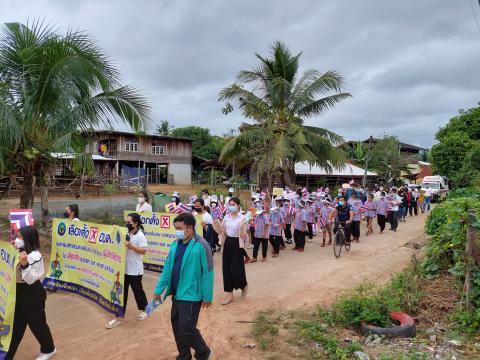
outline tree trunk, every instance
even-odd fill
[[[268,192],[271,193],[273,188],[272,186],[273,176],[272,172],[270,172],[267,174],[268,184]]]
[[[465,281],[464,287],[466,299],[466,306],[467,312],[472,313],[475,309],[472,292],[474,288],[473,283],[473,272],[478,265],[479,265],[476,257],[476,253],[478,252],[476,241],[478,234],[476,228],[472,224],[475,220],[475,210],[469,208],[468,215],[467,228],[466,251],[466,255],[465,264],[466,268]]]
[[[41,181],[40,188],[41,210],[42,225],[44,230],[48,230],[48,224],[50,219],[49,215],[48,194],[48,184],[49,183],[44,180]]]
[[[34,194],[33,193],[33,182],[34,177],[32,173],[30,172],[26,172],[23,176],[23,183],[21,188],[20,199],[20,208],[30,208],[30,206],[33,201]]]

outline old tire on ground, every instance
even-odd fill
[[[399,322],[400,325],[388,328],[384,328],[368,324],[362,320],[360,323],[361,332],[364,334],[374,334],[387,337],[387,338],[400,337],[414,337],[416,334],[416,326],[413,318],[406,314],[402,312],[391,312],[390,315],[391,319]]]

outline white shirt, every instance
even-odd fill
[[[29,266],[25,269],[21,269],[19,265],[21,276],[17,276],[17,283],[27,283],[28,285],[32,285],[37,281],[41,280],[45,272],[44,268],[43,257],[40,252],[35,250],[31,252],[31,253],[27,255],[27,259]]]
[[[402,199],[401,197],[396,194],[391,194],[390,197],[391,197],[392,211],[398,211],[399,209],[399,205]]]
[[[425,191],[425,197],[431,197],[432,193],[432,190],[429,188],[428,187]]]
[[[225,217],[223,221],[223,225],[226,231],[226,236],[229,237],[234,237],[236,238],[240,236],[240,229],[244,222],[244,216],[240,215],[238,215],[234,217],[230,214]]]
[[[136,212],[152,212],[152,206],[146,202],[142,203],[144,204],[140,204],[138,203],[136,207]]]
[[[205,211],[202,215],[203,220],[204,224],[209,225],[207,224],[211,224],[213,223],[213,219],[211,215],[210,213],[209,215],[209,213]]]
[[[144,274],[143,261],[143,255],[139,254],[133,250],[127,248],[126,255],[126,267],[125,274],[130,275],[136,276]],[[137,230],[139,231],[135,234],[130,234],[130,240],[131,244],[137,247],[141,248],[145,248],[149,245],[146,238],[141,230]]]
[[[204,199],[202,196],[202,198],[204,201],[204,205],[208,207],[210,207],[211,197],[212,196],[206,196]]]

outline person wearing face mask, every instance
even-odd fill
[[[375,193],[374,196],[374,200],[377,201],[380,199],[382,191],[383,193],[384,191],[384,187],[382,186],[381,185]]]
[[[226,237],[223,247],[222,262],[222,267],[224,290],[226,294],[226,298],[222,301],[221,305],[227,305],[233,301],[233,291],[237,289],[242,289],[242,297],[246,297],[248,287],[245,270],[244,253],[244,241],[247,237],[247,231],[244,217],[240,213],[240,199],[236,197],[232,197],[228,204],[228,213],[223,220],[222,225],[222,230]]]
[[[217,201],[212,200],[210,204],[211,210],[211,215],[213,220],[212,225],[215,223],[217,224],[222,222],[223,217],[223,213],[219,206],[218,205]],[[216,251],[220,251],[221,247],[219,239],[219,233],[218,235],[217,230],[214,226],[213,239],[216,249]]]
[[[304,252],[306,234],[308,230],[307,225],[307,215],[306,204],[305,200],[299,200],[298,207],[295,216],[294,234],[293,234],[295,245],[292,250],[300,252]]]
[[[357,193],[353,192],[350,196],[350,198],[347,202],[350,206],[353,213],[353,217],[350,226],[350,233],[352,234],[353,240],[358,243],[360,236],[360,225],[362,218],[362,208],[363,202],[357,197]]]
[[[285,248],[282,236],[282,232],[285,226],[285,218],[283,214],[278,206],[277,202],[276,205],[270,209],[269,220],[269,241],[273,248],[272,253],[272,257],[278,257],[279,253],[280,253],[280,249]]]
[[[350,226],[353,219],[353,212],[351,206],[347,202],[343,196],[338,198],[337,204],[334,209],[330,215],[330,221],[335,223],[333,232],[335,237],[336,233],[340,224],[344,227],[345,231],[346,241],[350,242]]]
[[[16,300],[14,314],[14,320],[12,332],[12,337],[9,349],[5,359],[9,360],[13,359],[24,335],[27,325],[30,329],[37,340],[40,344],[40,355],[35,359],[40,360],[45,360],[49,359],[55,355],[57,351],[55,347],[51,332],[46,320],[45,308],[46,292],[41,283],[41,280],[45,272],[44,268],[43,257],[40,251],[39,235],[35,227],[31,226],[27,226],[20,229],[15,242],[15,246],[19,251],[19,263],[17,269]]]
[[[292,229],[291,229],[294,219],[295,211],[295,207],[291,206],[290,201],[289,199],[285,199],[283,204],[283,208],[282,209],[285,220],[285,227],[284,232],[287,244],[292,244]]]
[[[69,205],[65,208],[64,217],[66,219],[76,221],[80,221],[79,218],[79,209],[77,204],[73,204]]]
[[[136,211],[137,213],[148,212],[152,212],[152,207],[149,203],[149,198],[147,193],[142,191],[143,192],[139,192],[138,197],[138,202],[136,206]]]
[[[202,198],[204,202],[204,206],[206,207],[210,207],[211,199],[208,189],[203,189],[201,192],[201,198]]]
[[[140,215],[136,213],[131,213],[127,215],[126,225],[128,232],[126,236],[125,246],[127,247],[126,256],[126,262],[124,282],[124,308],[126,311],[127,305],[129,288],[131,286],[139,312],[137,316],[137,321],[143,321],[148,317],[145,311],[148,301],[143,287],[142,280],[144,272],[143,263],[143,256],[146,255],[148,242],[143,232],[143,227]],[[123,318],[117,316],[116,318],[107,323],[106,328],[111,329],[123,323]]]
[[[176,240],[172,244],[161,275],[154,290],[154,298],[165,300],[167,296],[172,295],[171,322],[175,340],[179,354],[177,359],[192,359],[191,349],[195,350],[195,358],[199,360],[206,360],[210,357],[211,351],[205,342],[197,326],[199,316],[201,308],[210,308],[213,300],[214,266],[210,246],[195,230],[196,221],[193,215],[189,213],[182,213],[175,218],[173,222],[176,230]]]
[[[228,194],[226,198],[225,199],[225,204],[229,204],[231,198],[234,197],[234,188],[232,187],[231,186],[228,190]]]
[[[380,234],[382,234],[385,228],[388,205],[388,202],[385,197],[386,197],[386,193],[382,191],[379,198],[376,202],[377,208],[377,222],[380,228]]]
[[[180,196],[178,192],[176,190],[174,193],[173,191],[172,198],[172,203],[173,201],[176,205],[177,207],[180,203]]]
[[[194,203],[194,212],[202,216],[202,220],[203,236],[206,241],[210,244],[212,252],[216,251],[213,234],[215,232],[213,229],[213,219],[210,213],[205,210],[204,199],[197,199]]]
[[[262,262],[265,262],[267,259],[268,246],[269,234],[268,227],[269,229],[269,217],[267,213],[263,210],[263,206],[259,200],[256,204],[256,215],[251,223],[254,228],[254,233],[253,242],[254,246],[253,251],[253,257],[251,261],[253,263],[257,262],[257,258],[260,245],[262,246]]]

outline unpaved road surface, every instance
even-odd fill
[[[332,246],[320,247],[321,237],[317,236],[311,244],[307,242],[304,254],[291,251],[291,245],[276,259],[269,257],[266,263],[247,264],[247,278],[250,290],[247,298],[242,301],[236,293],[236,301],[227,306],[220,306],[223,290],[221,268],[221,257],[217,254],[215,258],[215,296],[213,308],[202,311],[198,327],[212,350],[212,359],[218,360],[241,359],[265,359],[260,350],[245,349],[244,344],[252,342],[250,325],[238,323],[239,320],[252,320],[258,311],[268,309],[295,309],[316,304],[328,305],[341,290],[354,287],[363,281],[385,282],[391,274],[400,271],[410,260],[413,250],[404,244],[411,242],[424,243],[423,229],[425,214],[400,223],[397,233],[388,230],[382,235],[376,233],[368,237],[364,236],[365,230],[363,223],[361,244],[353,244],[350,253],[343,253],[340,259],[334,259]],[[123,325],[112,330],[107,330],[103,327],[111,319],[110,315],[91,302],[79,296],[58,292],[47,296],[47,317],[58,351],[57,359],[95,360],[100,359],[161,359],[175,359],[176,349],[169,320],[170,300],[166,301],[150,318],[142,322],[136,320],[137,311],[132,293],[128,306],[126,319]],[[28,329],[16,357],[19,360],[34,359],[40,348]],[[154,273],[147,272],[144,278],[144,286],[150,298],[158,276]]]

